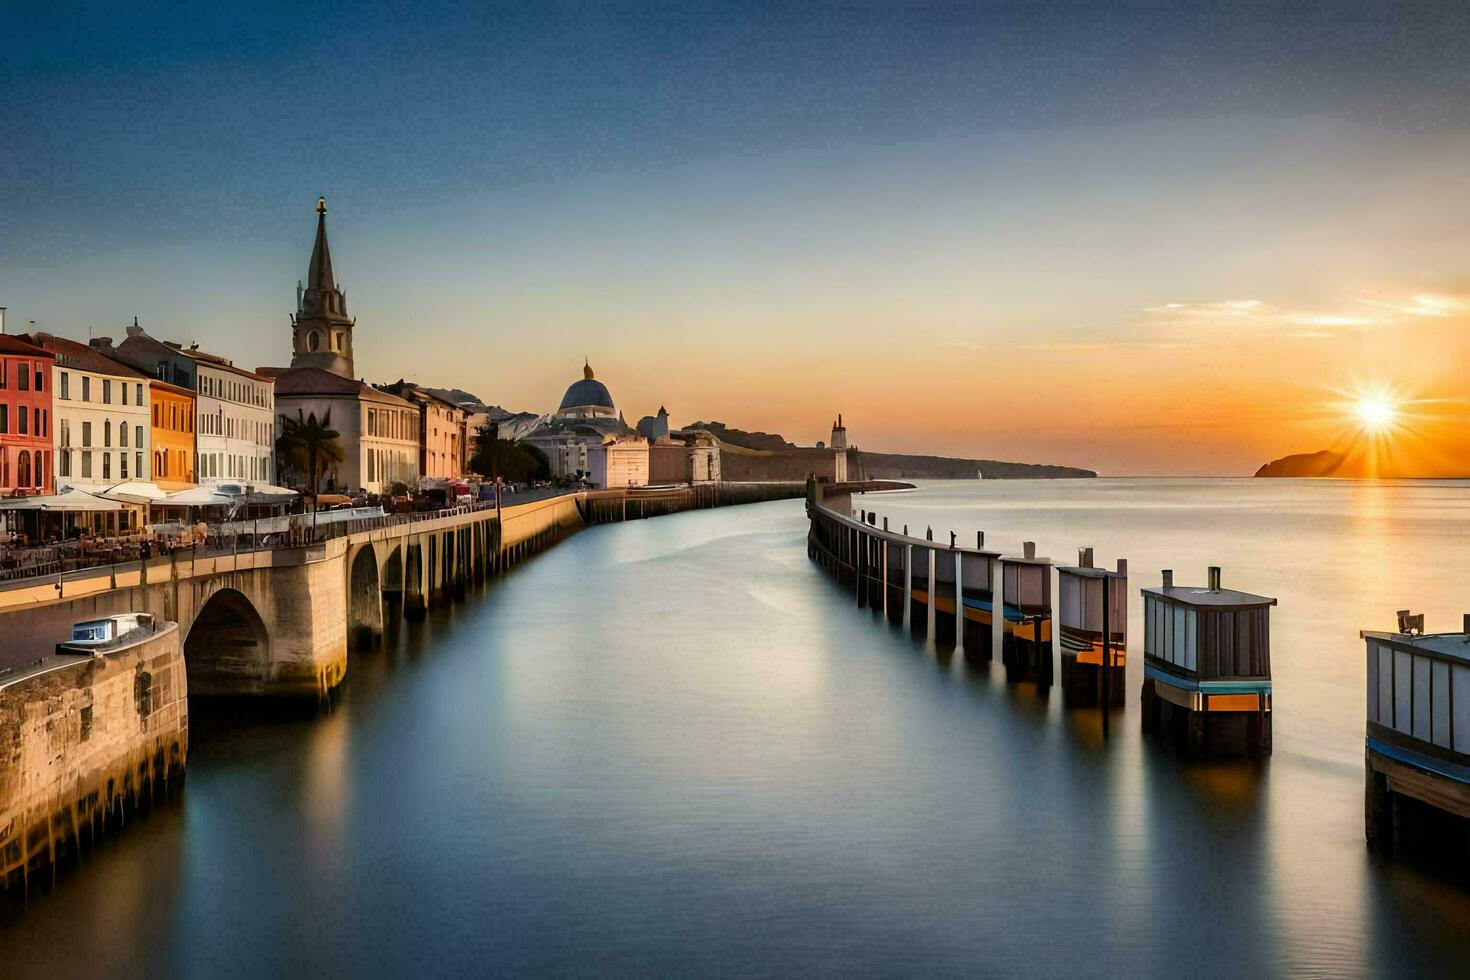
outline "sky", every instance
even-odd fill
[[[11,329],[117,337],[134,316],[154,335],[199,344],[249,367],[287,363],[296,281],[306,275],[318,195],[326,195],[335,273],[348,294],[359,375],[466,389],[512,410],[550,412],[587,357],[631,422],[666,405],[676,425],[701,418],[815,442],[841,411],[854,444],[869,449],[1071,464],[1119,475],[1247,475],[1274,456],[1341,447],[1359,437],[1350,405],[1364,392],[1388,392],[1429,471],[1470,473],[1470,333],[1470,4],[1098,5],[743,4],[321,5],[264,1],[247,5],[0,3],[0,295]]]

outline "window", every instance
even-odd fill
[[[161,405],[155,402],[152,407],[152,423],[155,428],[160,427],[160,421]]]
[[[60,423],[60,436],[59,445],[62,447],[70,447],[71,443],[70,438],[70,420],[64,417]]]
[[[111,480],[111,453],[104,452],[101,456],[102,460],[102,478],[105,480]]]
[[[92,475],[92,453],[87,451],[83,451],[81,465],[81,478],[86,479],[90,479]]]
[[[38,364],[35,374],[35,390],[39,392],[44,391],[44,374],[40,366]]]
[[[126,481],[129,477],[128,468],[128,457],[126,453],[119,453],[119,478]]]
[[[48,437],[50,433],[49,426],[49,410],[41,409],[41,422],[38,434],[44,437]]]
[[[103,439],[103,447],[109,447],[112,445],[112,425],[111,420],[104,420]]]
[[[28,434],[28,416],[25,406],[19,406],[17,413],[18,429],[18,434]]]
[[[16,485],[19,487],[25,487],[31,485],[30,468],[30,453],[22,449],[17,458],[17,476]]]
[[[58,458],[59,472],[62,477],[71,477],[70,450],[63,448]]]
[[[104,404],[111,404],[111,380],[103,378],[102,383],[102,400]]]
[[[92,446],[92,422],[88,421],[83,421],[82,426],[82,444],[83,448]]]
[[[69,372],[62,371],[59,376],[60,380],[60,384],[59,393],[62,400],[70,400],[69,385]]]
[[[8,362],[0,357],[0,389],[7,387]],[[0,453],[0,464],[4,463],[4,456]],[[0,479],[0,485],[4,485],[7,481]]]
[[[81,400],[85,402],[91,400],[90,390],[91,390],[90,377],[83,375],[82,380]]]
[[[8,412],[9,406],[0,402],[0,434],[4,434],[8,432]]]
[[[128,447],[129,437],[128,426],[125,421],[119,424],[119,445],[124,448]]]
[[[141,383],[135,383],[135,404],[139,406],[144,405],[143,392],[143,387]]]
[[[146,478],[143,465],[144,456],[142,452],[135,452],[134,456],[135,466],[135,471],[139,479]]]
[[[122,383],[120,386],[121,392],[121,402],[124,406],[128,404],[128,387],[126,383]]]
[[[18,383],[19,389],[23,391],[29,390],[30,384],[30,362],[20,362],[17,366]],[[22,486],[28,481],[20,481]]]

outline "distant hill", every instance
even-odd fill
[[[799,448],[780,435],[761,432],[751,432],[729,427],[719,422],[704,422],[698,421],[681,427],[686,430],[697,429],[709,432],[724,442],[749,449],[770,451],[791,450]]]
[[[867,478],[876,480],[933,479],[1052,479],[1096,478],[1097,472],[1081,468],[1051,464],[1035,464],[982,459],[972,459],[919,455],[875,453],[863,450],[862,454]]]
[[[1340,474],[1347,459],[1343,454],[1326,450],[1319,452],[1289,455],[1269,462],[1261,466],[1254,475],[1258,477],[1326,477]]]

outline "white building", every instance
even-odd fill
[[[101,349],[44,333],[17,338],[52,352],[56,356],[52,370],[52,407],[51,430],[55,448],[54,463],[57,490],[69,487],[98,488],[131,481],[151,481],[151,421],[148,377],[136,368],[103,354]]]
[[[191,350],[197,365],[196,451],[198,456],[197,477],[200,484],[225,480],[269,484],[274,478],[275,399],[274,380],[234,366],[224,358]]]
[[[278,405],[282,418],[316,419],[338,432],[344,459],[324,472],[321,490],[363,490],[384,494],[397,482],[413,488],[420,479],[421,423],[420,406],[397,396],[322,368],[302,367],[283,370],[276,378]],[[283,474],[282,482],[293,486],[306,484],[307,474],[291,472]]]
[[[176,343],[160,341],[148,335],[136,322],[127,328],[127,338],[114,349],[105,339],[95,342],[98,348],[159,380],[195,391],[196,481],[202,484],[224,481],[270,483],[274,475],[275,396],[273,379],[234,366],[228,359],[198,350],[197,344],[186,348]]]
[[[646,486],[649,482],[649,442],[641,436],[618,436],[588,448],[588,462],[591,476],[589,482],[601,488],[616,488]]]

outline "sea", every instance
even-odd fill
[[[385,977],[515,975],[1169,976],[1462,974],[1470,960],[1470,883],[1439,861],[1370,856],[1363,835],[1365,652],[1359,629],[1394,629],[1396,609],[1424,612],[1430,631],[1457,630],[1470,606],[1470,483],[1096,478],[1092,481],[923,481],[915,492],[854,497],[854,503],[914,532],[1018,551],[1026,540],[1065,564],[1091,546],[1100,565],[1128,559],[1131,597],[1127,703],[1110,714],[1064,706],[1059,689],[1007,683],[1001,663],[972,663],[863,609],[806,554],[807,522],[801,500],[707,510],[583,530],[421,622],[391,622],[383,649],[352,654],[344,686],[326,710],[193,702],[188,780],[182,790],[6,913],[0,924],[0,973],[7,977]],[[1279,598],[1272,612],[1275,753],[1266,761],[1192,761],[1140,732],[1141,588],[1170,568],[1179,584],[1204,583],[1207,565],[1221,565],[1225,586]]]

